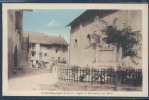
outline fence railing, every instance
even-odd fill
[[[142,85],[142,70],[140,69],[130,69],[122,70],[106,69],[102,69],[98,70],[100,69],[88,68],[81,68],[75,67],[77,68],[69,67],[62,67],[64,68],[59,68],[58,72],[58,76],[59,80],[64,81],[74,82],[78,82],[94,84],[100,84],[117,85],[125,85],[138,86]]]

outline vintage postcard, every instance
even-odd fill
[[[3,92],[2,90],[3,96],[94,96],[98,97],[102,96],[107,97],[148,97],[148,4],[55,4],[27,4],[29,3],[19,4],[3,3],[2,7],[3,35],[3,64],[2,68],[3,76],[2,84]]]

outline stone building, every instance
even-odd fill
[[[23,32],[24,37],[28,37],[29,39],[28,43],[29,47],[29,54],[28,52],[29,57],[27,57],[31,60],[29,60],[29,64],[31,68],[38,68],[43,67],[50,68],[48,67],[52,66],[57,63],[61,63],[65,64],[68,63],[68,44],[64,39],[64,38],[60,36],[56,36],[46,35],[42,33],[34,32]]]
[[[8,10],[8,76],[11,76],[13,73],[15,69],[16,71],[19,67],[19,66],[21,59],[21,47],[22,31],[22,23],[23,11],[21,10]]]
[[[87,10],[79,16],[66,26],[66,27],[69,26],[71,27],[70,35],[71,33],[70,42],[70,65],[78,65],[83,67],[87,66],[103,68],[102,67],[116,66],[120,65],[121,66],[123,62],[122,55],[122,49],[121,49],[118,51],[116,47],[112,45],[109,45],[103,42],[102,39],[104,36],[101,31],[101,30],[104,26],[104,24],[99,20],[102,20],[108,22],[109,26],[114,21],[112,20],[117,19],[116,25],[117,25],[119,29],[123,28],[124,25],[130,25],[133,29],[134,30],[141,31],[142,29],[142,20],[141,11],[137,10]],[[87,48],[90,44],[94,42],[94,40],[91,35],[95,33],[100,35],[100,43],[101,43],[103,47],[95,49],[91,48]]]

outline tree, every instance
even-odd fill
[[[101,20],[99,21],[105,25],[106,26],[102,29],[101,30],[102,34],[103,34],[106,36],[102,38],[102,41],[106,42],[104,43],[115,45],[117,48],[117,52],[121,47],[122,49],[122,58],[128,57],[128,56],[130,57],[132,62],[136,64],[137,64],[134,59],[135,58],[139,58],[140,60],[139,54],[138,56],[138,52],[141,48],[141,44],[142,36],[140,33],[140,31],[133,31],[132,27],[130,26],[126,26],[128,25],[124,24],[122,29],[119,29],[116,25],[117,19],[116,17],[113,21],[113,23],[111,25],[107,24],[107,22],[103,20]],[[90,45],[90,47],[94,47],[94,48],[98,47],[102,47],[101,39],[99,34],[94,33],[92,36],[92,38],[96,41]]]

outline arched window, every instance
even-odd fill
[[[77,43],[77,39],[75,39],[75,43]]]
[[[87,44],[90,45],[91,43],[91,37],[89,33],[87,36]]]
[[[75,45],[74,46],[76,52],[77,50],[77,44],[78,40],[76,38],[75,40]]]

